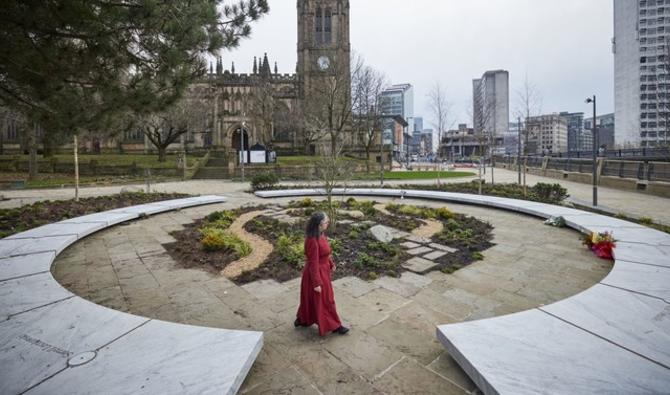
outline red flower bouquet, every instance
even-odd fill
[[[612,251],[616,246],[615,242],[617,241],[613,237],[611,232],[603,232],[599,233],[591,233],[585,236],[584,243],[588,248],[594,252],[594,254],[600,258],[612,260],[613,258]]]

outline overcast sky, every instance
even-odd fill
[[[510,118],[518,106],[517,92],[522,86],[525,76],[536,85],[542,97],[542,113],[566,111],[592,113],[591,107],[583,103],[586,97],[597,94],[599,105],[598,114],[613,112],[613,56],[611,52],[611,40],[613,33],[613,0],[351,0],[351,48],[363,56],[367,64],[385,73],[392,83],[409,83],[414,86],[415,116],[424,116],[424,127],[430,127],[432,119],[426,95],[438,80],[446,88],[449,100],[453,105],[452,123],[473,123],[468,114],[472,95],[472,79],[480,77],[487,70],[504,69],[510,72]],[[296,0],[269,0],[271,13],[253,26],[252,38],[244,41],[238,49],[223,54],[225,69],[229,68],[231,60],[235,62],[237,72],[251,72],[253,56],[262,56],[265,51],[272,62],[277,61],[280,73],[294,73],[296,62]]]

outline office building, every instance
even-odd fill
[[[486,71],[482,78],[473,80],[473,117],[474,133],[479,134],[483,133],[488,135],[495,152],[495,147],[501,146],[504,140],[503,135],[509,131],[509,73],[504,70]]]

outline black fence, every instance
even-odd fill
[[[646,148],[624,149],[598,151],[597,156],[612,159],[630,159],[628,160],[641,159],[659,161],[670,161],[670,147],[663,147],[659,148]],[[553,158],[583,158],[587,159],[593,157],[593,151],[574,151],[550,154],[545,156],[549,156]],[[530,155],[533,156],[542,157],[543,155]]]

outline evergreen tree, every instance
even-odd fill
[[[147,113],[159,111],[175,103],[182,95],[187,86],[207,72],[206,56],[239,45],[239,40],[251,34],[250,24],[269,11],[267,0],[26,0],[5,2],[0,9],[0,47],[3,53],[0,57],[0,104],[15,109],[44,127],[47,139],[60,134],[68,135],[83,130],[104,130],[111,119],[124,112]]]

